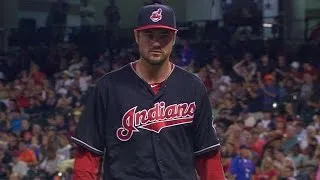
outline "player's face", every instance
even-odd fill
[[[135,36],[138,46],[141,58],[147,62],[148,63],[154,65],[160,65],[164,63],[165,61],[169,60],[169,57],[172,51],[172,50],[176,36],[176,32],[171,30],[161,29],[147,29],[149,30],[135,31]]]

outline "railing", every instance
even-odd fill
[[[2,29],[1,27],[0,32],[0,50],[4,50],[8,48],[5,47],[6,38],[5,37],[5,29]]]
[[[34,39],[38,39],[41,42],[48,42],[56,40],[52,36],[58,35],[62,36],[66,29],[70,30],[74,33],[82,32],[86,29],[90,31],[100,32],[108,37],[107,29],[102,25],[96,25],[98,26],[84,27],[57,27],[50,28],[44,27],[35,29],[31,28],[5,29],[0,29],[0,50],[6,51],[8,47],[15,45],[26,45],[35,43]],[[277,27],[278,34],[273,32],[276,26],[271,23],[263,23],[254,25],[257,30],[259,31],[250,37],[256,40],[280,39],[284,42],[296,43],[307,42],[311,32],[318,24],[320,18],[307,18],[304,20],[292,20],[289,22],[285,22],[285,24]],[[179,35],[188,37],[192,40],[199,41],[207,40],[208,34],[212,33],[213,39],[214,36],[221,37],[221,31],[229,30],[229,35],[235,33],[234,24],[230,25],[222,24],[226,23],[220,20],[216,21],[200,21],[196,21],[179,23]],[[132,29],[123,29],[123,28],[118,31],[120,37],[127,39],[132,39],[133,37]],[[273,22],[274,17],[266,18]],[[270,22],[263,18],[262,22]],[[191,28],[197,25],[197,28]]]

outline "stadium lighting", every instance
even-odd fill
[[[263,23],[263,27],[268,28],[272,28],[274,26],[272,24],[268,23]]]

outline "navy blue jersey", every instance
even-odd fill
[[[196,180],[195,163],[196,156],[211,151],[220,145],[214,129],[212,125],[212,114],[210,102],[204,86],[200,79],[194,75],[176,66],[173,69],[170,75],[163,83],[161,88],[157,94],[154,94],[149,84],[139,77],[132,66],[132,64],[128,64],[120,69],[109,73],[99,80],[96,85],[90,93],[84,110],[82,114],[75,135],[71,138],[75,143],[84,147],[94,153],[104,156],[104,179],[109,180]]]

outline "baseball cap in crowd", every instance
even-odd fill
[[[176,19],[174,11],[172,8],[166,5],[156,3],[156,4],[147,5],[142,7],[140,10],[138,15],[137,26],[135,30],[141,30],[157,28],[162,28],[177,31],[176,23]]]
[[[245,145],[241,145],[240,148],[241,149],[250,149],[249,146]]]
[[[264,79],[265,81],[274,80],[274,78],[272,74],[266,74],[264,77]]]

